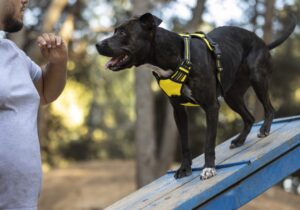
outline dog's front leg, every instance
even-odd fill
[[[201,174],[200,179],[204,180],[208,179],[216,175],[215,162],[215,145],[217,129],[218,122],[219,104],[217,101],[214,104],[206,107],[204,107],[204,109],[206,113],[206,121],[207,127],[206,131],[205,150],[205,163],[204,168]]]
[[[190,151],[188,143],[188,122],[187,115],[185,107],[180,105],[181,104],[171,102],[174,109],[174,116],[179,133],[180,137],[181,145],[182,158],[182,162],[180,167],[176,172],[174,176],[176,179],[183,178],[183,177],[191,175],[192,172],[191,167],[192,163],[191,158]]]

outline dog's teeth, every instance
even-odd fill
[[[128,57],[127,54],[122,60],[123,63]]]

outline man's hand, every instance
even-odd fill
[[[42,76],[35,84],[40,96],[41,100],[41,104],[47,104],[53,102],[60,95],[64,88],[66,83],[66,69],[68,58],[68,50],[66,45],[60,36],[50,34],[45,33],[37,38],[37,43],[41,50],[42,55],[49,63],[42,68]]]
[[[51,33],[44,33],[44,34],[38,37],[37,42],[43,56],[49,63],[58,64],[66,64],[66,63],[68,59],[68,52],[66,44],[64,42],[61,37]]]

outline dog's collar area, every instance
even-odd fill
[[[210,39],[207,35],[202,32],[198,32],[191,34],[178,34],[183,38],[184,44],[184,60],[180,63],[178,67],[174,73],[167,78],[163,78],[159,76],[155,71],[153,74],[157,80],[158,84],[165,94],[169,97],[174,101],[184,106],[200,106],[192,96],[192,94],[185,94],[186,85],[190,71],[192,68],[190,48],[190,42],[191,38],[198,38],[204,41],[207,47],[213,54],[216,60],[217,71],[216,75],[217,75],[218,84],[220,85],[222,94],[223,94],[223,89],[221,85],[221,74],[223,70],[221,62],[221,51],[217,43]]]

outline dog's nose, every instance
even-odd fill
[[[96,49],[99,51],[101,47],[101,43],[97,43],[96,45]]]
[[[98,42],[96,45],[97,50],[101,55],[101,52],[105,51],[106,48],[108,48],[108,44],[107,41],[100,41],[102,42]]]

